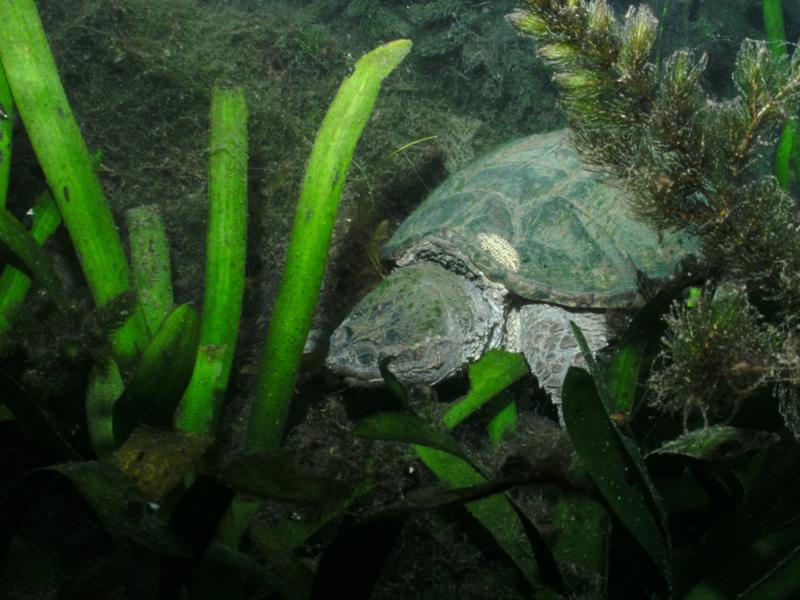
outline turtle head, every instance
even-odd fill
[[[477,357],[484,350],[491,335],[490,316],[494,313],[479,289],[474,283],[433,263],[421,262],[395,270],[374,290],[359,302],[352,312],[332,334],[327,364],[336,373],[356,383],[366,384],[381,381],[379,365],[384,358],[390,358],[389,370],[403,382],[434,384],[452,375],[467,361]]]

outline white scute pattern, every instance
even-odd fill
[[[506,268],[514,272],[518,271],[520,263],[519,255],[515,248],[503,237],[494,233],[479,233],[478,238],[481,248],[494,258]]]

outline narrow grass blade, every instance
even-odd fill
[[[777,433],[766,431],[745,430],[724,425],[713,425],[705,428],[687,432],[667,442],[660,447],[652,451],[647,455],[660,454],[673,454],[708,460],[720,460],[733,458],[754,450],[767,447],[780,441],[780,437]]]
[[[505,495],[500,494],[465,504],[466,509],[487,529],[524,575],[534,589],[540,587],[541,581],[535,556],[527,541],[525,529]],[[466,487],[484,484],[486,480],[477,470],[466,462],[446,452],[425,446],[415,445],[415,450],[426,465],[438,478],[456,487]]]
[[[354,428],[354,434],[364,437],[411,443],[419,456],[430,470],[441,480],[456,488],[468,488],[487,484],[487,480],[468,460],[456,441],[445,433],[437,431],[418,417],[404,413],[381,413],[359,421]],[[498,494],[466,503],[465,507],[488,531],[520,570],[531,585],[535,587],[541,585],[536,558],[530,545],[526,543],[526,530],[505,494]]]
[[[402,412],[383,412],[374,414],[359,420],[353,427],[353,435],[360,437],[372,439],[399,441],[420,444],[441,450],[460,458],[466,459],[465,455],[454,439],[447,434],[437,430],[430,425],[423,419],[413,414]]]
[[[13,266],[7,264],[0,275],[0,338],[7,332],[22,305],[31,285],[31,278],[25,273]],[[61,217],[56,204],[48,189],[40,195],[33,207],[34,222],[30,234],[38,245],[42,246],[47,239],[54,233],[61,221]]]
[[[197,354],[191,378],[176,413],[176,426],[182,430],[213,435],[221,408],[226,386],[222,385],[221,380],[225,366],[227,347],[214,345],[200,345]]]
[[[66,298],[59,279],[50,263],[49,259],[33,237],[6,209],[0,209],[0,241],[20,262],[22,266],[30,272],[36,280],[48,293],[53,302],[61,309],[66,308]]]
[[[644,344],[630,343],[623,345],[616,350],[608,367],[607,378],[613,409],[626,417],[630,417],[633,411],[638,381],[644,350]]]
[[[11,155],[11,144],[13,125],[13,99],[6,75],[0,61],[0,209],[5,207],[9,178]]]
[[[92,446],[98,459],[107,462],[113,454],[115,447],[113,428],[113,412],[115,403],[124,390],[124,381],[116,363],[113,359],[101,368],[96,365],[92,368],[87,385],[85,401],[87,424]]]

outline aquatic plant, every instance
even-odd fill
[[[86,501],[111,536],[133,537],[143,546],[159,554],[181,556],[180,545],[163,520],[169,516],[172,528],[203,552],[211,541],[215,527],[233,497],[233,489],[252,489],[253,479],[221,474],[226,466],[210,467],[220,477],[211,484],[195,470],[215,431],[219,402],[227,385],[241,312],[246,241],[247,113],[242,89],[214,89],[212,96],[209,184],[210,206],[206,292],[202,319],[189,303],[173,308],[168,249],[163,224],[152,207],[128,212],[136,293],[125,291],[100,306],[95,335],[84,335],[70,354],[91,357],[95,362],[86,391],[86,413],[93,450],[100,461],[77,462],[26,476],[8,495],[4,520],[0,537],[0,555],[21,539],[14,537],[26,508],[17,502],[40,494],[37,481],[64,478]],[[293,365],[289,373],[274,367],[277,377],[267,375],[268,389],[277,381],[289,394],[266,408],[285,412],[293,389],[293,382],[327,256],[327,245],[336,215],[335,207],[358,136],[365,126],[382,80],[408,53],[411,43],[402,40],[378,48],[359,62],[354,75],[347,80],[328,114],[310,162],[296,229],[300,238],[290,248],[284,290],[274,317],[277,344],[268,344],[266,351]],[[69,306],[47,257],[36,243],[59,222],[49,217],[46,196],[31,235],[9,214],[0,215],[0,238],[26,271],[42,285],[61,312],[55,319],[74,319],[75,308]],[[4,401],[15,417],[61,459],[73,460],[81,458],[13,379],[4,377]],[[145,335],[152,334],[138,358],[106,353],[105,337],[121,330],[139,303],[147,307],[140,312]],[[178,505],[155,518],[155,529],[147,533],[124,514],[125,506],[163,499],[173,491]],[[280,442],[283,422],[254,425],[254,432],[268,431],[269,439],[254,436],[253,446]],[[217,499],[214,509],[203,516],[210,529],[182,523],[210,497]],[[299,482],[300,470],[287,462],[279,496],[289,487],[287,477]],[[28,103],[29,114],[48,113],[41,95]],[[77,166],[68,174],[96,184],[96,175]],[[12,296],[18,308],[27,289],[20,288]],[[49,150],[43,162],[70,155]],[[177,427],[207,436],[187,436],[171,429]],[[38,17],[32,1],[25,16],[31,19]],[[226,486],[219,481],[232,479],[248,482]],[[182,569],[176,569],[176,585],[183,585]],[[97,206],[107,211],[102,195],[96,197]],[[166,591],[175,582],[165,582],[161,594],[172,595]],[[51,84],[61,86],[53,67]],[[3,61],[7,61],[6,47],[0,44]],[[185,490],[180,489],[185,479],[193,484]],[[37,66],[29,66],[29,74],[37,74]],[[74,140],[82,140],[75,125]],[[50,186],[62,180],[52,176]]]
[[[197,360],[191,380],[183,396],[176,421],[177,426],[183,430],[214,435],[223,397],[228,384],[238,334],[243,301],[247,238],[247,109],[243,88],[216,90],[212,97],[211,116],[209,183],[209,216],[205,281],[205,299],[203,304]]]
[[[657,70],[648,60],[658,23],[645,5],[630,10],[620,26],[606,2],[530,0],[526,8],[508,17],[518,29],[537,38],[540,55],[555,67],[555,78],[579,148],[586,160],[611,172],[634,196],[634,211],[660,229],[685,229],[700,236],[704,261],[720,271],[720,276],[744,283],[747,292],[776,302],[783,318],[795,312],[797,279],[789,274],[800,272],[800,240],[794,232],[800,228],[800,217],[792,197],[763,172],[763,148],[771,142],[774,130],[795,112],[800,93],[800,54],[791,57],[770,52],[766,41],[744,40],[733,73],[737,96],[720,102],[707,99],[701,80],[707,58],[678,50]],[[795,377],[777,365],[793,362],[776,352],[771,355],[773,380],[792,386]],[[679,319],[670,325],[690,328],[690,324]],[[794,336],[784,321],[783,337]],[[749,338],[728,341],[743,347]],[[737,328],[739,336],[750,335]]]
[[[451,99],[463,116],[471,116],[491,126],[485,134],[494,142],[500,142],[529,129],[548,129],[560,123],[546,80],[546,74],[532,52],[528,41],[514,36],[501,17],[516,5],[515,0],[476,2],[469,0],[419,0],[412,2],[399,2],[395,0],[350,0],[343,2],[336,0],[312,0],[307,9],[321,21],[329,22],[333,19],[362,33],[370,42],[395,36],[408,37],[415,40],[415,53],[409,59],[415,66],[415,76],[419,82],[418,97],[430,96],[440,103],[442,98]]]
[[[1,399],[34,436],[24,447],[48,452],[47,460],[73,461],[33,470],[14,484],[0,501],[0,553],[5,573],[23,573],[22,581],[39,586],[43,572],[52,588],[170,598],[222,596],[235,600],[272,594],[288,598],[389,596],[400,587],[443,597],[678,597],[776,596],[776,590],[790,597],[798,591],[797,445],[789,442],[763,402],[746,402],[729,423],[683,433],[662,421],[682,408],[680,381],[665,381],[661,406],[643,402],[643,388],[664,327],[660,317],[679,292],[673,288],[658,294],[623,329],[611,357],[585,356],[590,372],[572,368],[562,391],[566,430],[576,452],[571,461],[553,422],[538,429],[523,426],[531,411],[524,365],[519,356],[492,354],[469,368],[471,393],[449,407],[401,386],[383,369],[393,397],[377,411],[352,424],[339,401],[312,408],[316,416],[298,426],[301,451],[279,450],[305,321],[298,316],[289,337],[275,334],[276,353],[286,358],[287,369],[263,368],[262,387],[275,376],[284,392],[261,412],[270,416],[251,430],[251,448],[271,450],[224,458],[208,436],[171,430],[175,407],[190,376],[198,377],[197,402],[177,424],[198,432],[213,432],[219,379],[235,340],[236,326],[217,332],[195,356],[206,317],[185,304],[173,309],[163,224],[150,209],[129,214],[134,280],[149,330],[155,335],[131,379],[123,378],[101,340],[124,313],[125,295],[86,319],[89,332],[75,343],[94,346],[96,364],[86,397],[96,461],[57,431],[15,380],[0,371]],[[246,111],[239,90],[214,91],[209,169],[222,171],[210,211],[233,211],[232,220],[211,216],[209,236],[228,231],[235,239],[228,249],[208,241],[206,299],[208,306],[227,306],[234,319],[240,309],[238,278],[224,290],[225,270],[242,268]],[[674,340],[692,352],[706,348],[726,366],[736,359],[743,390],[765,373],[752,366],[768,366],[742,354],[740,329],[792,322],[798,312],[793,307],[769,308],[767,280],[753,297],[716,295],[706,289],[667,323],[669,340],[677,331],[694,335]],[[341,152],[327,179],[303,192],[318,198],[339,190],[350,154]],[[790,360],[798,353],[782,329],[777,338],[758,338],[760,352]],[[236,493],[268,500],[243,525]],[[311,237],[310,261],[318,268],[324,239]],[[773,226],[784,216],[792,223],[789,202],[779,211],[767,214]],[[525,385],[498,398],[497,391],[514,379]],[[22,517],[42,501],[39,524]],[[358,132],[342,120],[349,150]],[[314,286],[297,286],[307,308]],[[329,137],[321,130],[316,151],[342,147],[322,143]],[[784,379],[799,371],[789,362],[780,364]],[[717,260],[721,273],[736,273],[729,260]],[[740,268],[746,282],[759,282],[752,269]],[[249,526],[249,544],[239,546],[239,533]],[[765,183],[764,199],[772,198],[774,184]],[[713,363],[703,376],[723,375]],[[417,468],[416,456],[436,475]],[[790,271],[779,270],[778,279],[795,277]],[[43,229],[53,215],[43,209]],[[145,301],[144,291],[153,291],[156,301]],[[53,536],[71,528],[80,535]],[[70,320],[82,309],[67,307]],[[318,155],[308,169],[327,161]],[[721,378],[706,388],[730,383]]]
[[[70,110],[34,1],[14,2],[8,1],[0,5],[0,10],[4,17],[4,35],[0,36],[0,53],[8,80],[14,92],[15,101],[70,236],[96,304],[100,307],[130,289],[129,269],[123,246],[93,167],[93,162]],[[124,366],[131,366],[146,346],[148,337],[143,315],[139,308],[134,308],[127,323],[113,334],[115,356]]]
[[[650,378],[648,384],[654,395],[653,402],[668,410],[682,413],[684,428],[689,429],[690,419],[699,415],[703,425],[728,421],[739,411],[740,404],[775,377],[770,365],[773,361],[772,353],[779,349],[780,337],[774,327],[768,327],[742,290],[728,284],[717,290],[711,290],[697,298],[693,306],[673,305],[671,312],[666,318],[667,332],[664,338],[663,362]]]
[[[797,121],[796,116],[788,119],[781,134],[776,150],[774,172],[782,188],[787,189],[790,183],[791,163],[793,159],[796,173],[800,167],[796,138],[797,128]],[[782,57],[788,54],[782,9],[780,0],[764,0],[762,10],[766,37],[770,51],[777,57]]]
[[[342,84],[321,125],[308,164],[294,222],[281,285],[270,324],[260,368],[256,397],[249,422],[248,447],[254,450],[266,450],[280,447],[303,347],[307,338],[325,267],[328,249],[341,193],[356,143],[370,115],[382,81],[405,57],[410,49],[409,41],[397,41],[381,47],[359,59],[352,75]]]
[[[0,207],[5,207],[9,181],[11,138],[13,129],[12,125],[13,109],[13,100],[7,78],[4,69],[0,63]]]

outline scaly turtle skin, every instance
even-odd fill
[[[380,379],[378,364],[383,357],[393,357],[390,368],[401,381],[437,383],[493,347],[523,352],[542,385],[558,400],[566,368],[583,361],[568,322],[573,319],[583,330],[594,351],[606,344],[605,311],[635,307],[643,303],[636,286],[638,272],[657,281],[672,277],[680,260],[697,250],[696,240],[685,234],[659,234],[632,216],[628,197],[620,189],[584,167],[565,130],[531,136],[509,143],[449,178],[413,212],[384,247],[384,256],[399,266],[357,305],[332,336],[328,364],[336,372],[361,383]]]

